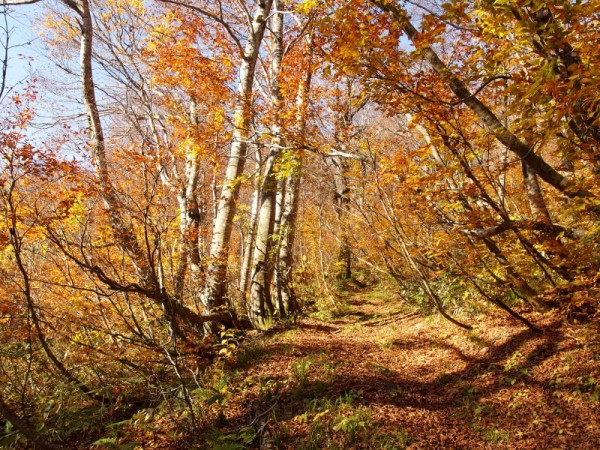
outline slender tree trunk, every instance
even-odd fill
[[[542,228],[540,235],[540,240],[548,243],[548,255],[556,256],[559,260],[558,264],[552,264],[549,259],[545,259],[546,264],[566,279],[572,278],[568,268],[561,264],[561,260],[569,255],[568,249],[559,240],[553,223],[541,190],[536,174],[527,165],[523,160],[522,167],[525,188],[527,193],[532,217]],[[534,250],[533,254],[542,256],[540,252],[531,245],[526,245],[520,234],[516,233],[520,240],[527,250]],[[547,274],[553,284],[553,280]]]
[[[279,152],[271,149],[265,164],[265,171],[260,196],[256,234],[252,259],[250,283],[249,317],[254,327],[260,329],[268,328],[271,323],[274,310],[270,292],[273,269],[272,249],[273,245],[273,234],[275,211],[275,198],[277,182],[275,178],[275,164],[279,157]],[[278,139],[274,139],[276,146]]]
[[[333,174],[335,208],[338,221],[341,225],[340,244],[337,261],[336,275],[339,280],[350,280],[352,276],[352,251],[345,221],[348,217],[350,202],[350,188],[347,175],[349,169],[347,159],[357,156],[347,151],[347,144],[357,133],[352,130],[354,117],[367,102],[363,101],[357,104],[353,95],[353,82],[348,80],[346,86],[346,95],[344,99],[344,109],[337,115],[334,132],[337,147],[335,152],[326,155]]]
[[[279,250],[281,245],[282,231],[281,225],[285,204],[284,204],[286,195],[287,177],[286,178],[278,180],[275,202],[275,211],[273,237],[274,246],[272,252],[274,264],[273,283],[273,289],[275,296],[274,306],[280,312],[281,318],[286,316],[285,310],[282,314],[279,302],[280,297],[279,290],[280,292],[279,280],[277,275],[279,262]]]
[[[272,251],[273,263],[273,287],[272,289],[275,295],[274,306],[279,311],[282,318],[286,316],[285,312],[281,314],[281,309],[279,304],[280,294],[279,295],[280,287],[278,284],[279,280],[277,276],[279,261],[279,250],[281,245],[282,231],[281,225],[285,204],[284,204],[286,195],[287,177],[283,178],[279,175],[277,185],[275,203],[275,211],[273,235],[273,247]],[[282,151],[281,159],[283,159],[283,153]]]
[[[499,162],[501,171],[498,177],[498,202],[501,209],[506,209],[506,195],[507,191],[506,186],[507,175],[506,177],[507,170],[508,154],[508,150],[505,146],[502,150],[501,157]]]
[[[242,265],[240,271],[240,282],[239,286],[240,296],[240,301],[242,305],[246,305],[248,293],[248,287],[250,276],[250,270],[252,263],[252,257],[256,235],[257,217],[260,198],[260,177],[262,165],[260,153],[257,153],[255,190],[252,199],[249,224],[245,242],[244,245],[244,251]]]
[[[190,281],[192,286],[198,286],[201,269],[201,258],[199,248],[199,242],[200,226],[202,219],[201,213],[196,194],[198,183],[199,174],[198,153],[191,145],[186,148],[184,176],[184,187],[178,195],[178,200],[180,211],[180,261],[174,285],[175,297],[183,300],[183,289],[185,277],[188,267],[191,275]],[[199,124],[194,100],[190,106],[190,120],[191,126],[195,127]]]
[[[296,100],[296,149],[290,152],[289,156],[290,172],[284,181],[285,185],[281,216],[279,224],[279,241],[276,271],[277,303],[280,314],[284,317],[296,314],[300,308],[293,285],[294,245],[296,233],[296,224],[300,195],[302,160],[301,149],[305,144],[306,127],[308,100],[312,77],[312,39],[308,36],[307,41],[308,59],[305,77],[299,85]]]
[[[295,155],[291,157],[291,163],[295,166],[285,180],[285,194],[281,220],[279,228],[279,242],[276,272],[277,300],[277,304],[279,312],[282,317],[287,317],[293,315],[299,311],[299,304],[293,286],[293,278],[292,280],[294,259],[293,249],[296,231],[296,221],[298,209],[300,187],[301,185],[301,162],[299,157]]]
[[[286,179],[279,179],[277,185],[275,203],[274,231],[273,232],[275,241],[277,244],[280,236],[280,228],[283,212],[285,198],[286,192]]]
[[[348,195],[350,191],[346,177],[347,167],[346,161],[340,156],[327,157],[328,166],[330,166],[333,174],[334,188],[334,197],[335,209],[339,223],[341,224],[342,230],[340,238],[340,245],[338,253],[337,262],[338,268],[336,272],[339,280],[348,280],[352,278],[352,255],[348,236],[345,230],[345,226],[344,222],[347,218],[350,199]]]
[[[550,227],[552,224],[551,218],[544,199],[542,193],[537,177],[534,171],[532,171],[526,162],[522,160],[522,168],[524,184],[526,190],[533,219],[538,222]]]
[[[167,294],[161,287],[154,269],[150,262],[150,256],[142,247],[138,241],[132,226],[122,217],[122,206],[118,198],[117,192],[111,182],[109,168],[106,153],[106,145],[95,92],[95,86],[92,69],[93,23],[89,0],[62,0],[66,5],[78,14],[80,21],[80,64],[84,106],[89,128],[93,161],[96,177],[102,191],[101,195],[109,218],[111,229],[120,248],[128,255],[136,269],[142,290],[147,296],[158,303],[163,309],[167,320],[176,334],[182,335],[177,324],[177,317],[181,317],[190,324],[196,326],[203,324],[206,320],[178,302]],[[101,280],[110,284],[110,279]],[[94,273],[98,274],[96,267]]]
[[[118,195],[111,182],[106,153],[106,146],[95,93],[95,86],[92,69],[93,27],[93,21],[90,9],[89,0],[80,0],[75,4],[68,3],[81,17],[81,32],[80,63],[84,105],[88,122],[94,168],[102,191],[102,197],[109,217],[112,230],[120,246],[132,260],[144,285],[147,286],[156,285],[156,277],[149,266],[145,253],[140,246],[130,225],[126,223],[121,214],[121,205],[118,199]]]
[[[252,114],[252,96],[255,71],[260,48],[267,22],[267,17],[271,9],[272,0],[265,0],[259,3],[253,18],[244,52],[239,74],[238,98],[234,116],[234,129],[224,182],[218,203],[213,230],[209,261],[206,271],[206,278],[205,285],[200,297],[205,313],[209,314],[216,309],[226,307],[227,283],[227,271],[230,240],[237,199],[240,187],[239,178],[243,171],[247,154],[248,140]]]

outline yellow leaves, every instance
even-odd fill
[[[85,219],[89,213],[86,196],[83,192],[78,192],[75,197],[64,203],[65,207],[65,211],[63,213],[66,217],[66,223],[73,226],[83,223]]]
[[[296,10],[299,13],[304,14],[308,14],[316,8],[319,4],[319,0],[303,0],[297,5]]]
[[[281,158],[277,165],[277,179],[281,180],[291,176],[298,175],[301,163],[296,150],[287,150],[287,149],[282,152]]]
[[[104,340],[102,333],[92,330],[86,330],[88,331],[76,333],[72,338],[72,342],[78,344],[88,346],[93,346],[98,347],[98,342]]]
[[[52,52],[63,57],[73,57],[76,53],[73,51],[80,38],[81,32],[73,18],[69,16],[60,15],[56,14],[47,14],[41,24],[38,31],[39,35],[47,42]]]
[[[218,355],[224,357],[229,357],[233,355],[233,353],[237,347],[235,344],[230,343],[223,347],[218,351]]]
[[[189,159],[190,158],[197,159],[198,157],[205,156],[207,152],[204,143],[199,141],[194,137],[187,137],[177,144],[175,154],[181,158]]]
[[[169,37],[173,36],[174,30],[182,23],[174,10],[170,10],[164,13],[159,22],[154,24],[151,30],[148,42],[148,50],[154,51]]]
[[[125,24],[127,20],[132,18],[130,17],[138,17],[144,15],[144,0],[107,0],[102,6],[107,9],[104,14],[107,18],[106,22],[110,22],[111,19],[116,20],[120,20],[121,16],[123,18],[122,23]]]
[[[177,146],[176,154],[180,155],[184,155],[190,153],[197,155],[198,153],[198,147],[194,141],[191,137],[188,137],[180,142]]]
[[[247,113],[246,111],[240,110],[239,109],[235,111],[233,119],[234,127],[240,129],[244,129],[245,127],[245,121]]]
[[[223,125],[226,117],[225,112],[221,107],[220,109],[216,109],[213,114],[213,122],[218,129],[222,128]]]
[[[210,27],[196,17],[188,17],[175,10],[169,10],[152,26],[145,50],[150,70],[150,74],[153,84],[165,87],[168,91],[181,89],[201,103],[217,103],[231,94],[227,85],[233,78],[238,66],[227,42],[222,39],[219,30]],[[167,97],[163,99],[167,103],[173,99]]]
[[[225,57],[221,59],[221,64],[223,64],[225,66],[230,68],[235,67],[235,63],[229,58],[227,57]]]
[[[145,0],[126,0],[126,1],[130,8],[134,9],[138,14],[142,14],[144,11]]]

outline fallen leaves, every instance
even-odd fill
[[[270,429],[278,448],[507,448],[537,448],[542,441],[547,448],[596,448],[600,442],[598,387],[600,356],[598,346],[584,346],[568,337],[573,325],[563,325],[553,314],[536,317],[536,322],[545,327],[544,334],[536,334],[503,317],[479,317],[476,332],[466,333],[443,321],[412,315],[397,323],[384,320],[390,304],[380,299],[362,300],[359,294],[347,302],[353,306],[346,316],[329,325],[311,318],[300,321],[293,330],[257,338],[264,353],[258,362],[237,375],[238,381],[250,376],[258,382],[229,398],[223,410],[229,420],[222,432],[239,428],[250,422],[257,412],[272,407]],[[272,379],[278,380],[276,392],[266,393],[262,386]]]

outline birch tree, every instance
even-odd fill
[[[238,96],[234,114],[234,128],[225,175],[217,209],[217,214],[214,222],[212,238],[204,288],[200,297],[205,313],[209,313],[217,309],[226,307],[227,283],[227,272],[230,240],[237,199],[240,187],[239,178],[243,171],[247,153],[252,113],[252,98],[255,73],[260,49],[272,4],[272,0],[260,0],[251,21],[239,71]]]
[[[251,321],[256,328],[262,329],[267,327],[271,324],[274,311],[274,307],[271,297],[271,282],[274,270],[274,262],[272,253],[273,245],[273,234],[275,223],[277,183],[277,177],[276,165],[280,159],[283,145],[282,130],[282,96],[280,84],[280,79],[283,51],[284,20],[283,15],[284,0],[274,0],[273,4],[275,9],[272,18],[271,25],[270,54],[271,58],[270,73],[270,99],[273,117],[271,127],[271,146],[265,162],[265,167],[259,195],[256,236],[251,269],[249,315]]]
[[[85,259],[78,259],[73,253],[68,256],[84,269],[94,274],[104,284],[117,291],[138,293],[152,300],[164,310],[165,317],[176,334],[183,337],[183,333],[178,324],[179,319],[195,327],[203,325],[205,321],[215,319],[215,317],[203,317],[179,302],[176,298],[169,294],[159,280],[159,275],[153,257],[139,241],[130,221],[126,219],[122,202],[111,178],[111,169],[107,155],[107,146],[96,94],[96,86],[92,67],[94,32],[94,23],[91,3],[87,0],[62,0],[63,4],[74,14],[79,26],[79,64],[82,93],[85,116],[87,120],[93,168],[113,235],[118,246],[129,259],[137,274],[138,283],[125,284],[113,279],[104,271]],[[50,236],[63,251],[68,252],[67,247],[60,242],[61,238],[57,234]],[[36,3],[42,0],[30,1],[6,3],[4,4],[25,4]]]

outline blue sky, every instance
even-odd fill
[[[32,18],[40,12],[40,6],[36,5],[25,5],[19,6],[11,7],[8,17],[8,25],[11,32],[10,43],[11,49],[9,52],[9,68],[7,76],[9,86],[22,81],[30,76],[30,63],[35,72],[42,66],[44,57],[41,54],[39,44],[39,37],[32,23]],[[31,63],[24,58],[34,58]]]
[[[78,79],[67,75],[60,69],[56,65],[48,55],[40,37],[39,29],[41,20],[45,11],[42,3],[31,5],[22,5],[11,7],[8,16],[8,27],[10,31],[9,60],[7,75],[7,88],[12,88],[17,92],[28,83],[32,75],[37,78],[36,87],[39,93],[36,103],[36,114],[31,127],[26,132],[31,143],[39,145],[45,142],[54,130],[60,130],[60,125],[66,121],[74,127],[85,126],[84,121],[73,118],[80,117],[82,110],[78,86]],[[0,24],[4,28],[4,18],[0,16]],[[5,34],[1,33],[0,39],[5,40]]]

